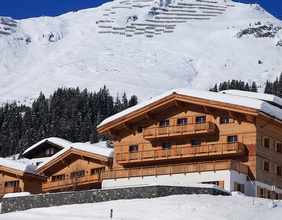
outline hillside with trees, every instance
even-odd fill
[[[106,140],[106,138],[98,134],[96,130],[97,125],[106,118],[127,108],[137,104],[137,98],[134,94],[130,99],[127,99],[125,92],[120,99],[118,94],[116,98],[111,96],[108,89],[105,86],[97,92],[90,92],[86,89],[81,91],[79,88],[59,88],[47,99],[42,92],[30,107],[22,105],[18,106],[16,103],[8,104],[0,108],[0,156],[4,157],[21,153],[30,146],[44,138],[55,136],[63,138],[72,142],[85,142],[90,141],[92,144],[101,140]]]

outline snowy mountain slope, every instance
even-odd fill
[[[106,84],[113,96],[126,92],[128,96],[135,94],[139,99],[139,103],[170,89],[181,87],[196,88],[205,90],[222,81],[232,79],[239,79],[248,82],[256,81],[262,87],[267,79],[274,80],[282,70],[282,62],[280,57],[282,53],[282,29],[282,22],[266,12],[259,6],[254,4],[250,5],[232,2],[231,0],[154,0],[116,0],[96,8],[67,13],[58,17],[44,17],[14,21],[8,18],[2,18],[0,26],[7,34],[0,34],[0,102],[19,100],[27,104],[37,97],[40,91],[47,95],[51,94],[59,87],[74,87],[87,88],[91,91],[97,91]]]

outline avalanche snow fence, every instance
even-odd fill
[[[164,197],[165,196],[187,194],[199,194],[222,195],[226,196],[231,194],[227,192],[227,191],[212,187],[194,187],[178,186],[174,186],[152,185],[153,186],[133,187],[124,188],[104,189],[100,189],[81,191],[62,192],[58,193],[36,194],[31,194],[26,196],[14,197],[8,196],[3,198],[2,204],[2,208],[1,213],[6,213],[18,211],[22,211],[34,208],[48,207],[73,204],[94,203],[123,199],[135,199]]]

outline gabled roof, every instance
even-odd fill
[[[61,138],[55,137],[48,137],[50,138],[46,138],[36,143],[30,147],[26,149],[23,153],[23,156],[27,158],[29,158],[29,155],[33,153],[32,152],[36,151],[36,149],[40,148],[42,144],[47,143],[48,143],[57,147],[61,149],[68,147],[73,143],[71,142]]]
[[[218,93],[221,93],[230,95],[234,95],[238,96],[251,98],[260,100],[265,101],[271,104],[280,108],[282,108],[282,98],[279,97],[271,94],[265,94],[254,92],[245,91],[237,90],[225,90]]]
[[[161,95],[146,101],[142,103],[127,109],[108,118],[103,121],[97,128],[100,133],[107,132],[119,125],[127,126],[127,122],[143,115],[143,117],[150,117],[149,113],[153,111],[158,108],[160,109],[167,105],[180,105],[183,103],[190,103],[202,105],[209,107],[224,109],[230,111],[234,111],[252,115],[256,116],[260,114],[260,113],[264,113],[279,120],[282,120],[282,110],[279,106],[279,104],[275,104],[274,106],[273,102],[279,103],[281,102],[280,98],[268,95],[262,94],[262,98],[258,98],[260,97],[259,93],[235,93],[231,94],[231,92],[219,93],[197,90],[189,89],[183,88],[185,89],[177,89],[171,90]],[[272,97],[272,103],[264,100],[270,99],[270,96]]]
[[[113,149],[111,148],[107,148],[106,146],[106,142],[100,142],[98,143],[93,144],[83,143],[74,143],[68,147],[65,148],[48,159],[44,162],[39,165],[36,171],[38,173],[40,173],[53,166],[57,163],[70,156],[74,154],[94,159],[101,161],[107,162],[113,158]]]
[[[7,172],[15,173],[18,175],[23,175],[24,173],[35,174],[37,175],[35,171],[36,170],[36,166],[35,165],[31,165],[26,163],[20,162],[13,160],[2,158],[0,156],[0,170],[3,170]]]

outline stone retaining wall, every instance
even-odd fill
[[[149,198],[154,198],[167,196],[171,195],[190,194],[199,194],[222,195],[231,195],[227,192],[216,188],[192,187],[172,186],[168,186],[152,185],[154,186],[135,187],[125,188],[105,189],[81,191],[76,191],[57,193],[37,194],[19,197],[11,197],[3,198],[2,204],[2,208],[1,213],[5,213],[25,210],[35,208],[56,206],[73,204],[94,203],[108,201],[113,200],[126,199]]]

